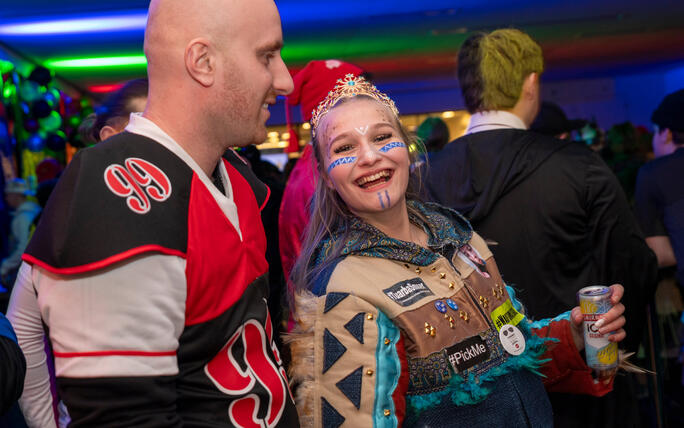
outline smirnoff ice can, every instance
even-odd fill
[[[616,371],[618,363],[618,354],[617,343],[608,340],[608,335],[600,334],[595,325],[602,315],[609,311],[612,307],[610,300],[613,290],[605,286],[596,285],[583,288],[578,292],[579,305],[584,316],[583,326],[586,358],[587,365],[593,369],[596,374],[600,379],[611,376]]]

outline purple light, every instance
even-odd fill
[[[22,22],[0,25],[0,35],[11,36],[29,36],[34,35],[38,36],[62,34],[97,33],[119,31],[144,30],[147,18],[146,12],[140,12],[123,15],[116,15],[82,18],[44,20],[27,22]]]

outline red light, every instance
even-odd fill
[[[93,93],[107,93],[115,91],[119,89],[124,85],[122,84],[108,84],[104,85],[94,85],[89,87],[88,90]]]

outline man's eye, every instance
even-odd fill
[[[335,154],[350,150],[352,147],[353,146],[349,144],[345,144],[337,147],[333,150]]]
[[[275,55],[274,53],[268,53],[263,55],[263,59],[264,63],[268,65],[271,61]]]

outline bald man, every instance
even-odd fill
[[[272,0],[152,0],[143,48],[148,59],[149,99],[143,115],[132,115],[126,131],[77,154],[63,175],[26,252],[12,299],[10,316],[31,367],[21,404],[30,426],[55,426],[41,344],[42,322],[47,328],[55,359],[58,396],[65,402],[72,426],[116,426],[283,427],[298,426],[297,416],[273,335],[273,329],[266,302],[268,290],[265,236],[259,214],[268,196],[268,189],[253,176],[246,165],[229,148],[265,140],[269,105],[292,90],[292,81],[281,57],[282,38],[280,18]]]

